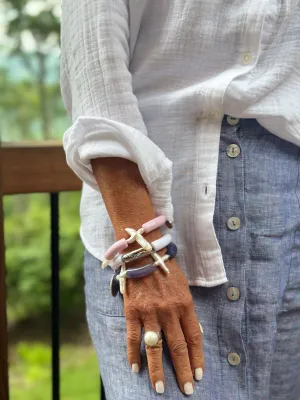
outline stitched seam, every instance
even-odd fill
[[[247,301],[248,297],[247,296],[246,277],[246,273],[247,265],[249,268],[248,259],[248,248],[247,244],[249,243],[245,240],[244,256],[244,260],[245,266],[243,277],[244,282],[245,294],[244,304],[243,311],[245,315],[245,341],[244,345],[245,359],[246,360],[245,367],[245,375],[246,391],[249,400],[250,398],[250,375],[248,369],[248,360],[249,358],[247,354],[248,332],[248,322],[247,305]],[[244,188],[243,193],[244,195],[243,200],[244,222],[245,228],[244,226],[245,232],[244,236],[247,240],[247,230],[246,207],[246,170],[247,172],[246,163],[246,158],[243,153],[242,143],[241,145],[242,138],[238,138],[238,134],[241,130],[241,126],[238,126],[237,131],[237,140],[241,150],[242,163],[243,173],[243,184]]]
[[[91,310],[94,312],[99,315],[110,317],[125,318],[125,315],[119,314],[110,314],[106,312],[100,311],[92,306],[90,309]]]
[[[293,253],[291,252],[291,258],[289,267],[289,271],[287,283],[282,297],[281,310],[279,311],[283,311],[283,307],[284,301],[286,297],[286,294],[290,281],[292,266],[293,257]],[[297,190],[299,188],[300,182],[300,149],[298,152],[298,161],[297,159],[298,167],[298,173],[297,182],[295,188],[295,193],[298,200],[299,208],[300,210],[300,200]],[[295,230],[292,251],[295,247],[296,240],[296,236],[300,228],[300,226],[297,226],[299,227]]]
[[[114,317],[118,317],[125,318],[125,315],[120,313],[109,313],[108,311],[100,310],[94,306],[88,301],[86,301],[86,305],[90,304],[89,305],[88,310],[95,312],[97,314],[105,316]]]

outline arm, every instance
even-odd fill
[[[80,178],[96,190],[98,186],[91,169],[91,159],[110,157],[122,158],[135,162],[150,194],[152,204],[157,214],[163,214],[173,221],[173,208],[170,195],[172,179],[172,163],[155,143],[148,138],[148,133],[138,106],[138,102],[132,88],[132,77],[128,68],[130,61],[129,36],[130,38],[128,7],[128,0],[62,0],[61,48],[61,88],[64,104],[72,118],[72,125],[64,134],[63,142],[68,164]],[[136,7],[142,7],[142,3],[136,2]]]
[[[92,160],[92,168],[106,207],[116,234],[116,241],[127,235],[123,228],[130,227],[136,229],[140,228],[144,222],[155,218],[155,213],[147,189],[136,164],[128,160],[120,158],[108,157],[110,158],[100,158]],[[147,235],[147,240],[154,240],[161,236],[158,228]]]
[[[110,157],[108,158],[98,158],[91,161],[93,172],[110,218],[116,234],[116,240],[127,237],[127,233],[123,230],[128,227],[136,229],[140,228],[144,222],[148,221],[156,217],[147,189],[136,164],[128,160],[120,158]],[[161,237],[160,229],[157,229],[147,234],[147,240],[151,242]],[[139,247],[138,243],[134,242],[127,247],[126,253]],[[142,260],[137,260],[129,264],[129,267],[140,266]],[[143,257],[143,264],[153,261],[152,257]],[[158,254],[163,255],[165,251],[161,250]]]
[[[167,262],[171,273],[167,275],[159,271],[138,280],[127,280],[127,289],[124,295],[124,304],[127,328],[127,337],[128,359],[133,371],[137,372],[141,366],[140,352],[142,324],[146,330],[159,331],[163,329],[170,349],[180,388],[185,394],[191,394],[193,389],[193,374],[196,379],[201,379],[204,367],[204,361],[202,347],[202,335],[199,327],[187,281],[176,261],[172,259]],[[92,160],[92,167],[107,209],[116,233],[117,240],[125,236],[124,227],[130,227],[137,229],[145,222],[155,217],[154,210],[147,190],[136,165],[130,161],[119,158],[101,158]],[[160,392],[165,386],[165,382],[162,361],[162,340],[155,348],[146,347],[150,377],[154,389]],[[161,236],[160,230],[158,229],[145,235],[146,239],[150,241],[154,240]],[[151,257],[144,257],[142,265],[152,261]],[[126,252],[138,247],[137,243],[132,243]],[[141,265],[141,259],[129,264],[132,266]],[[164,249],[158,253],[163,254]]]

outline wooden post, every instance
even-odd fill
[[[1,184],[2,180],[1,165],[1,142],[0,145],[0,400],[9,400],[8,381],[8,338],[7,331],[6,308],[6,288],[5,275],[6,277],[5,268],[5,247],[4,243],[3,208],[2,197]]]

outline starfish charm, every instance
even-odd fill
[[[126,289],[126,269],[125,264],[122,264],[121,271],[119,275],[117,275],[117,280],[119,280],[120,286],[120,293],[123,295]]]
[[[169,259],[169,255],[165,254],[162,258],[157,252],[151,252],[150,254],[153,258],[155,261],[154,265],[159,266],[160,266],[162,270],[169,274],[170,272],[167,266],[166,266],[164,261],[168,260]]]
[[[152,252],[152,246],[142,235],[139,229],[137,232],[135,229],[130,228],[126,228],[125,230],[130,236],[131,237],[127,239],[127,243],[131,243],[135,241],[136,241],[141,245],[143,249],[150,252],[151,250]]]

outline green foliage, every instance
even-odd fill
[[[38,89],[34,82],[28,79],[19,81],[10,79],[6,70],[3,67],[0,71],[0,129],[2,140],[42,140],[44,136],[42,128],[43,124],[41,118],[39,94]],[[48,101],[48,115],[51,121],[49,127],[51,130],[49,135],[53,138],[60,138],[64,130],[68,127],[69,123],[61,98],[59,84],[54,83],[45,85],[45,91]]]
[[[34,365],[45,366],[49,365],[51,361],[51,351],[50,347],[43,345],[45,344],[39,343],[32,344],[25,342],[20,342],[17,347],[16,351],[19,358],[21,362],[26,363],[30,365]]]
[[[51,400],[51,361],[50,359],[51,351],[50,347],[39,343],[26,343],[22,342],[15,350],[15,361],[10,363],[10,393],[12,400]],[[67,345],[63,345],[60,353],[61,365],[61,400],[94,400],[99,399],[100,387],[98,366],[95,354],[91,347],[82,347]]]
[[[70,123],[62,103],[57,73],[58,69],[57,51],[59,42],[59,22],[48,2],[36,16],[29,13],[27,0],[5,0],[8,22],[6,30],[14,41],[7,66],[0,69],[0,131],[2,140],[31,140],[60,137]],[[5,197],[4,202],[8,300],[8,312],[9,322],[36,316],[50,311],[50,223],[49,194],[35,194],[9,197]],[[61,256],[60,279],[61,294],[60,303],[63,314],[73,310],[76,306],[83,303],[83,290],[82,263],[83,247],[79,238],[79,218],[78,214],[80,193],[65,193],[60,196],[61,231],[60,236],[60,252]],[[22,47],[22,36],[24,32],[31,32],[35,42],[35,48],[29,53]],[[21,67],[29,72],[29,78],[23,79],[18,78],[18,73],[9,67],[16,59],[16,52],[21,62]],[[48,62],[55,52],[54,63]],[[48,79],[50,72],[55,79]]]
[[[15,16],[10,19],[8,26],[7,32],[9,36],[14,36],[18,39],[22,32],[26,30],[30,31],[33,35],[37,42],[41,43],[46,41],[49,36],[55,34],[59,37],[60,28],[60,24],[58,18],[54,14],[50,6],[49,8],[45,3],[45,9],[41,11],[38,15],[31,15],[26,12],[26,6],[29,0],[5,0],[6,5],[9,10],[14,10]],[[19,40],[17,43],[19,44]]]
[[[23,66],[30,73],[30,78],[20,80],[9,67],[0,69],[0,129],[2,140],[29,140],[60,137],[69,124],[62,102],[58,80],[50,83],[48,77],[51,68],[52,75],[58,71],[58,58],[54,64],[47,63],[55,49],[57,51],[59,36],[59,22],[52,10],[45,2],[45,8],[36,15],[30,15],[26,7],[28,0],[6,0],[7,11],[13,11],[8,19],[7,32],[14,40],[13,50],[10,55],[10,62],[16,58],[14,54],[18,53]],[[50,310],[50,224],[49,195],[35,194],[9,197],[4,198],[7,275],[8,301],[8,316],[10,322],[37,316]],[[79,218],[78,213],[80,193],[65,193],[60,195],[61,228],[60,237],[61,263],[60,276],[61,294],[60,301],[62,313],[67,313],[83,302],[82,256],[83,250],[78,234],[79,226]],[[22,33],[30,31],[35,41],[35,50],[28,54],[22,47]]]
[[[23,372],[25,382],[30,385],[35,383],[38,381],[46,379],[49,377],[49,368],[51,361],[51,351],[50,347],[45,345],[41,343],[31,344],[24,342],[20,342],[18,345],[16,350],[18,359],[21,365],[24,369],[24,374]]]
[[[54,14],[52,9],[45,4],[45,8],[36,15],[32,15],[26,10],[27,1],[17,0],[5,0],[5,4],[8,11],[13,11],[14,17],[9,18],[6,34],[12,38],[14,44],[11,51],[11,55],[16,55],[21,58],[25,67],[30,73],[35,84],[38,95],[40,116],[42,127],[43,138],[48,139],[52,137],[51,132],[51,116],[49,112],[49,98],[46,87],[48,71],[47,65],[47,61],[49,57],[57,48],[59,43],[60,25],[58,18]],[[26,52],[23,41],[23,34],[30,32],[34,40],[34,50],[30,53]]]
[[[9,197],[5,197],[4,202],[7,275],[8,299],[8,314],[10,322],[34,316],[50,310],[50,220],[49,195],[43,194],[34,194]],[[79,218],[78,213],[80,193],[63,193],[60,197],[60,247],[61,261],[60,274],[61,296],[60,301],[62,313],[67,313],[83,302],[83,287],[82,268],[83,248],[79,236]]]
[[[0,50],[0,139],[6,141],[60,138],[70,123],[62,102],[59,85],[59,21],[52,8],[54,1],[36,2],[40,5],[35,9],[33,0],[4,0],[5,22],[5,33],[10,37]],[[10,325],[20,329],[19,320],[29,320],[30,325],[34,319],[34,336],[44,340],[41,328],[50,310],[50,211],[48,194],[31,194],[33,195],[6,196],[4,200],[8,309],[8,320]],[[80,193],[61,193],[60,199],[60,303],[62,322],[73,320],[66,318],[68,313],[76,316],[76,307],[83,308],[83,275],[82,271],[83,247],[79,238],[79,210]],[[10,350],[10,398],[14,400],[51,400],[51,353],[50,346],[39,342],[33,343],[22,342]],[[61,400],[92,400],[99,399],[99,375],[96,357],[91,347],[69,346],[63,345],[60,352],[61,370]],[[30,45],[25,41],[30,37]]]

